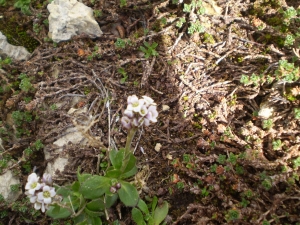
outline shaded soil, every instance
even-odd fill
[[[33,4],[33,15],[25,18],[37,23],[41,29],[38,33],[30,32],[40,43],[28,61],[1,65],[7,74],[0,74],[2,87],[11,84],[0,96],[1,136],[5,153],[1,153],[1,158],[13,162],[9,167],[22,179],[22,191],[28,175],[35,166],[42,175],[47,163],[42,150],[26,155],[23,151],[39,139],[44,145],[43,150],[51,153],[53,158],[58,157],[53,142],[64,135],[68,127],[76,125],[90,128],[84,133],[89,140],[88,145],[66,145],[62,154],[68,154],[69,164],[54,179],[58,185],[74,181],[78,166],[82,172],[96,173],[98,155],[103,149],[101,145],[123,147],[126,140],[126,130],[122,129],[119,120],[126,105],[127,96],[135,94],[140,97],[146,95],[152,97],[158,105],[159,113],[158,123],[146,128],[137,135],[134,141],[140,169],[140,178],[136,179],[140,187],[142,197],[156,195],[170,203],[168,224],[261,224],[300,224],[299,209],[299,172],[293,161],[299,157],[299,121],[294,118],[293,109],[299,106],[299,94],[291,101],[285,99],[285,91],[298,87],[299,82],[275,86],[276,82],[245,86],[240,81],[242,74],[267,74],[274,76],[280,59],[291,59],[295,56],[292,50],[279,45],[280,35],[270,23],[270,19],[280,17],[278,10],[284,2],[278,3],[263,1],[218,1],[214,2],[222,9],[221,15],[211,6],[211,15],[200,16],[182,12],[183,6],[166,1],[127,1],[127,7],[122,8],[113,1],[82,2],[94,9],[102,11],[102,15],[96,18],[104,34],[101,38],[92,39],[82,34],[67,42],[57,44],[47,40],[47,26],[42,22],[49,16],[45,6],[36,9],[37,2]],[[2,224],[51,224],[51,220],[27,209],[21,210],[13,204],[2,205],[0,210],[7,210],[7,216],[1,216]],[[144,41],[158,43],[158,56],[146,58],[139,49]],[[207,26],[205,33],[188,34],[188,26],[195,16]],[[273,107],[272,126],[264,129],[264,120],[256,114],[263,107]],[[117,218],[125,224],[133,224],[129,209],[121,208],[122,219],[112,208],[112,221]],[[11,118],[14,111],[29,112],[32,118],[29,122],[22,118],[20,125],[16,125]],[[34,87],[27,91],[20,89],[19,73],[26,73]],[[123,48],[115,47],[116,38],[127,38],[132,43]],[[87,107],[87,111],[75,118],[67,112],[72,108],[79,109]],[[179,17],[185,17],[187,22],[181,28],[175,27]],[[17,202],[22,206],[31,207],[22,194]],[[123,68],[128,76],[123,84],[119,68]],[[281,140],[281,146],[274,151],[273,140]],[[264,23],[267,27],[261,31],[256,23]],[[110,104],[109,109],[103,104],[108,97]],[[162,145],[159,151],[154,150],[157,143]],[[8,13],[19,13],[15,8]],[[299,66],[299,58],[294,64]],[[0,168],[3,172],[8,168]]]

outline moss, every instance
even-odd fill
[[[18,23],[14,22],[13,23],[14,17],[12,17],[7,21],[3,20],[0,24],[0,30],[7,38],[8,43],[18,46],[24,46],[29,52],[33,52],[35,48],[39,46],[40,45],[38,41],[27,34],[26,30],[30,29],[29,28],[28,25],[24,25],[24,27],[21,27]]]

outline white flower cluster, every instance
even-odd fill
[[[40,210],[40,208],[43,213],[47,208],[48,210],[48,205],[52,203],[52,199],[56,194],[55,189],[52,185],[52,179],[50,175],[48,174],[44,174],[41,183],[39,182],[39,178],[36,173],[33,173],[28,176],[28,179],[25,188],[26,192],[25,193],[30,199],[30,203],[34,203],[34,207],[36,210]]]
[[[121,118],[121,122],[124,128],[129,129],[133,127],[138,127],[143,125],[148,126],[150,125],[150,122],[153,123],[157,122],[157,118],[158,114],[156,106],[156,104],[153,99],[147,96],[143,96],[143,98],[141,99],[137,99],[139,98],[135,95],[131,95],[133,96],[128,96],[127,101],[128,104],[126,109],[123,114],[123,117]]]

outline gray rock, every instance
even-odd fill
[[[4,36],[0,31],[0,56],[3,57],[9,57],[16,60],[27,60],[30,56],[31,54],[27,51],[25,47],[21,46],[15,46],[8,43],[7,40],[6,36]]]
[[[50,13],[48,18],[49,22],[49,31],[48,36],[55,42],[65,41],[70,39],[72,36],[77,35],[84,34],[89,35],[92,37],[98,37],[102,35],[102,32],[98,24],[95,20],[93,14],[93,10],[82,3],[78,2],[75,0],[54,0],[46,7]]]
[[[0,192],[1,194],[8,203],[11,203],[15,201],[20,195],[22,193],[20,189],[17,191],[11,191],[11,187],[9,186],[13,185],[20,184],[20,183],[19,179],[15,178],[12,172],[12,171],[9,170],[4,173],[5,174],[0,175]]]

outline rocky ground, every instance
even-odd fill
[[[0,117],[0,160],[0,166],[2,174],[9,170],[22,182],[16,190],[23,192],[16,200],[9,203],[1,202],[0,221],[4,224],[67,224],[71,221],[55,222],[34,210],[23,193],[28,174],[35,168],[41,175],[46,169],[54,174],[54,181],[58,184],[66,184],[75,180],[78,166],[82,172],[96,173],[98,157],[109,146],[121,147],[125,145],[126,133],[119,122],[128,95],[151,96],[158,105],[159,112],[158,123],[140,131],[134,141],[139,170],[134,182],[140,188],[142,197],[155,195],[170,202],[170,209],[166,224],[300,224],[300,190],[298,165],[300,166],[299,112],[299,51],[297,39],[291,47],[284,44],[285,37],[299,27],[299,21],[294,21],[282,32],[284,19],[281,9],[286,10],[288,6],[298,7],[297,1],[236,1],[210,0],[204,1],[202,6],[187,13],[182,4],[169,1],[129,1],[121,8],[122,1],[94,1],[82,0],[84,4],[92,8],[103,33],[101,37],[91,38],[84,34],[74,37],[69,41],[54,44],[48,37],[48,27],[45,21],[49,14],[43,1],[34,1],[31,6],[31,16],[26,16],[13,7],[0,8],[7,25],[14,14],[15,23],[30,30],[29,34],[39,42],[28,61],[1,62]],[[115,208],[111,211],[112,219],[118,219],[124,224],[132,224],[130,209],[121,206],[121,220]],[[151,53],[149,58],[139,49],[145,42],[157,44],[157,55]],[[58,157],[66,167],[53,168],[46,164],[55,162]],[[191,32],[191,24],[202,24],[203,32]],[[283,82],[281,77],[293,73],[293,82]],[[285,59],[294,64],[287,69],[278,62]],[[100,166],[105,167],[106,158],[102,157]],[[205,8],[205,14],[198,13],[196,9]],[[104,104],[106,100],[110,102],[109,106]]]

